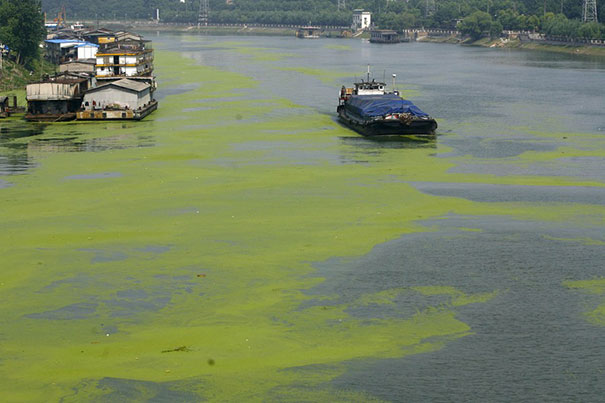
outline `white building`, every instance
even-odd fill
[[[144,50],[136,49],[135,50],[114,48],[109,50],[96,53],[96,75],[98,78],[111,77],[122,77],[145,76],[151,76],[153,69],[153,49]]]
[[[352,26],[353,30],[358,30],[369,29],[371,24],[371,12],[360,9],[355,9],[353,12],[353,21]]]
[[[110,107],[114,108],[136,110],[145,106],[151,102],[151,86],[147,83],[126,79],[113,82],[93,88],[87,91],[82,102],[83,109],[88,111],[96,109],[102,109]]]
[[[93,59],[95,58],[99,48],[99,45],[88,42],[84,42],[86,43],[79,44],[74,47],[77,49],[77,60]]]

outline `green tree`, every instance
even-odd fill
[[[601,37],[601,33],[600,24],[594,22],[582,24],[578,30],[578,36],[582,38],[589,39],[597,39]]]
[[[16,59],[17,63],[29,65],[39,57],[39,45],[44,38],[46,33],[44,25],[43,17],[41,13],[41,4],[39,0],[0,0],[0,41],[6,44],[17,54]]]
[[[490,37],[493,38],[497,38],[501,36],[503,29],[503,25],[498,21],[493,21],[490,27]]]
[[[477,11],[465,18],[458,24],[458,28],[460,32],[466,35],[469,35],[472,39],[476,40],[482,37],[486,33],[490,32],[492,25],[492,17],[488,14],[481,11]]]

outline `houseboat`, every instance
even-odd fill
[[[388,44],[397,43],[401,42],[401,40],[398,33],[392,30],[373,30],[370,32],[371,36],[369,41],[373,43],[381,43]]]
[[[127,79],[120,79],[120,80],[107,83],[88,90],[84,96],[81,109],[77,112],[76,116],[78,120],[140,120],[152,112],[157,108],[158,103],[153,97],[151,84],[145,82]]]
[[[90,88],[94,86],[92,77],[85,74],[65,73],[61,73],[43,80],[37,83],[28,84],[26,88],[27,111],[25,117],[27,121],[50,122],[72,120],[76,118],[76,112],[80,107],[85,92]]]
[[[307,26],[305,27],[300,27],[297,32],[296,36],[299,38],[306,39],[317,39],[320,37],[321,29],[320,27]]]

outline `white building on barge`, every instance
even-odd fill
[[[149,83],[127,79],[120,79],[120,80],[107,83],[91,89],[87,91],[84,97],[81,110],[77,112],[77,120],[106,120],[121,119],[140,120],[156,109],[157,109],[157,102],[153,98],[152,87]]]

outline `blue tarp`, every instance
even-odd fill
[[[346,107],[347,109],[365,119],[373,117],[382,116],[394,113],[409,113],[418,117],[429,116],[421,110],[410,101],[403,99],[397,95],[393,94],[386,94],[384,95],[352,95],[347,102]]]

